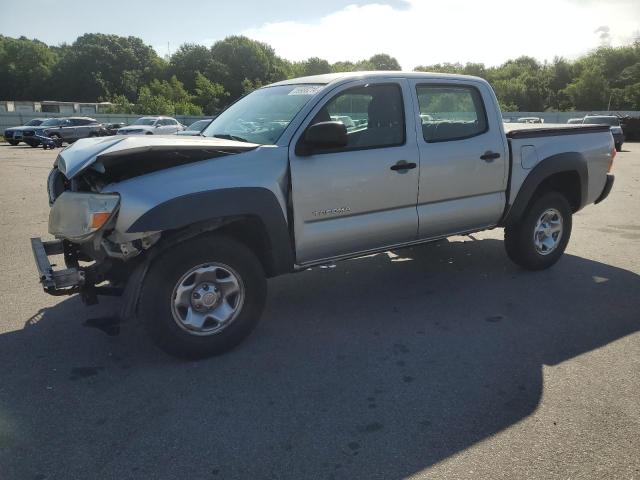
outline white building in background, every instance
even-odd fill
[[[0,113],[56,113],[72,115],[73,114],[83,114],[83,115],[100,113],[106,107],[113,104],[109,102],[99,102],[95,103],[89,102],[81,102],[43,101],[0,101]]]

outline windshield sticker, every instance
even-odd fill
[[[288,93],[288,95],[312,95],[316,93],[324,87],[321,85],[309,85],[307,86],[300,86],[295,88]]]

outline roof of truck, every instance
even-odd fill
[[[355,72],[346,72],[332,73],[289,79],[274,83],[268,86],[300,84],[328,84],[336,81],[345,80],[367,78],[389,78],[442,79],[475,80],[487,82],[479,77],[454,74],[405,71],[357,71]]]

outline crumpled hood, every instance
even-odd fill
[[[173,135],[171,136],[116,136],[81,139],[75,142],[61,151],[56,160],[57,168],[70,180],[100,159],[104,162],[129,160],[134,163],[142,158],[147,162],[155,157],[162,158],[166,163],[168,155],[179,155],[183,164],[185,158],[193,157],[194,159],[213,158],[222,154],[239,153],[257,148],[260,145],[217,138],[187,137]],[[136,164],[130,164],[132,169],[136,168]]]

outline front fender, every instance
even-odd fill
[[[260,187],[232,187],[188,194],[171,199],[152,208],[136,220],[128,229],[126,233],[140,233],[154,231],[174,231],[206,222],[237,217],[256,217],[262,224],[267,234],[268,243],[276,273],[283,273],[292,269],[294,260],[288,225],[279,202],[273,193],[269,189]]]

